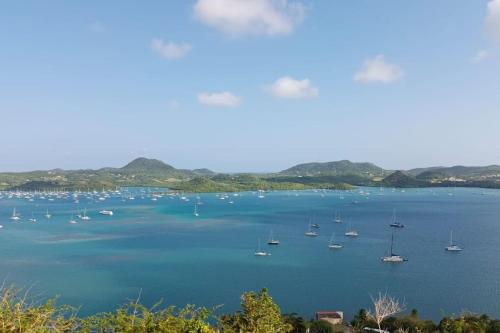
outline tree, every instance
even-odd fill
[[[283,315],[283,319],[284,321],[292,326],[292,328],[291,332],[294,333],[306,333],[307,329],[306,323],[303,317],[300,316],[296,313],[290,313],[292,314],[287,314]]]
[[[404,302],[401,302],[397,299],[390,296],[386,293],[385,294],[379,293],[378,298],[371,297],[374,308],[373,311],[367,311],[366,314],[367,317],[373,319],[377,323],[378,329],[382,330],[381,325],[384,319],[388,317],[404,311],[405,307]]]
[[[228,333],[284,333],[291,332],[293,327],[282,318],[279,307],[272,299],[268,293],[267,289],[262,289],[259,293],[249,292],[244,293],[241,298],[241,304],[242,310],[233,315],[223,315],[219,320],[222,326],[223,332]]]
[[[332,325],[326,322],[321,320],[316,320],[318,321],[312,321],[310,325],[310,333],[333,333],[334,331]]]

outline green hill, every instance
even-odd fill
[[[387,174],[386,170],[371,163],[366,162],[362,163],[352,162],[348,160],[341,160],[341,161],[318,163],[310,163],[300,164],[280,172],[279,175],[296,176],[332,176],[355,175],[369,178],[377,176],[383,176]]]

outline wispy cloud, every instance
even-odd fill
[[[488,34],[495,40],[500,42],[500,0],[490,0],[487,5],[487,13],[485,21],[485,27]]]
[[[369,59],[365,61],[362,67],[353,77],[354,81],[364,83],[378,82],[379,83],[391,83],[396,81],[400,79],[403,75],[403,71],[401,67],[397,65],[389,63],[385,59],[384,55],[377,55],[375,58]]]
[[[311,84],[310,79],[305,79],[299,80],[288,76],[284,76],[276,80],[273,84],[268,87],[268,91],[274,96],[278,98],[295,99],[307,99],[314,98],[319,96],[319,89]]]
[[[285,35],[291,33],[297,24],[303,20],[305,12],[304,6],[300,1],[279,0],[197,0],[193,9],[194,15],[198,20],[211,27],[230,35]]]
[[[164,58],[173,60],[174,59],[179,59],[183,57],[192,50],[192,46],[187,43],[178,43],[168,42],[158,38],[154,38],[151,43],[151,48],[159,54]]]
[[[227,91],[221,92],[214,92],[212,93],[208,92],[204,92],[200,93],[197,97],[199,102],[204,105],[215,107],[234,107],[239,105],[241,101],[241,98]]]
[[[475,64],[476,63],[478,63],[484,60],[489,57],[489,52],[486,50],[480,50],[471,58],[471,62]]]

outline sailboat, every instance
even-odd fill
[[[397,221],[396,216],[396,211],[394,208],[393,212],[393,216],[391,224],[390,222],[390,227],[397,228],[404,228],[404,224],[401,223]]]
[[[328,247],[330,248],[328,249],[339,249],[343,248],[343,245],[334,242],[335,233],[332,233],[332,235],[330,239]]]
[[[309,223],[309,227],[307,232],[305,232],[305,235],[309,237],[317,237],[318,235],[318,233],[312,230],[312,226],[310,221]]]
[[[77,223],[76,219],[75,221],[72,215],[69,221],[70,224],[77,224]]]
[[[393,251],[394,233],[392,233],[391,238],[390,256],[385,256],[380,259],[384,262],[393,263],[400,263],[408,260],[406,259],[401,256],[394,253]]]
[[[450,231],[450,245],[445,248],[446,251],[455,252],[463,251],[462,250],[462,248],[461,248],[457,245],[453,243],[453,231]]]
[[[18,221],[20,220],[20,216],[17,214],[16,209],[17,208],[14,208],[11,216],[10,219],[14,221]]]
[[[344,235],[348,237],[357,237],[359,235],[357,231],[353,229],[352,230],[352,226],[350,222],[349,223],[349,228],[345,233]]]
[[[274,238],[273,234],[273,230],[271,230],[270,233],[269,238],[267,243],[269,244],[267,245],[279,245],[280,243],[280,241]]]
[[[197,204],[195,204],[194,209],[194,214],[193,212],[194,216],[198,217],[199,215],[198,211]]]
[[[46,211],[45,218],[50,219],[52,215],[50,214],[48,208]]]
[[[79,218],[82,220],[90,220],[90,218],[88,215],[87,217],[86,210],[85,208],[83,211],[83,215]]]
[[[340,213],[339,215],[337,211],[335,212],[334,221],[336,223],[342,223],[342,218],[341,220]]]
[[[262,250],[261,251],[261,246],[260,239],[258,239],[258,247],[256,251],[254,253],[255,256],[266,256],[270,255],[270,254]]]
[[[28,220],[31,222],[37,222],[37,220],[34,216],[34,214],[32,211],[32,217]]]

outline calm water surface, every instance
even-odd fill
[[[10,198],[4,193],[0,205],[0,269],[0,276],[20,286],[32,286],[37,295],[60,296],[60,301],[80,307],[83,314],[109,310],[141,293],[143,302],[151,304],[161,298],[167,303],[181,305],[188,303],[209,306],[224,304],[220,312],[236,310],[241,292],[267,287],[285,312],[297,312],[308,317],[318,310],[343,310],[349,318],[360,308],[369,306],[370,296],[380,291],[404,298],[409,308],[417,308],[424,317],[439,319],[443,313],[450,314],[466,310],[500,316],[500,191],[475,189],[408,189],[404,191],[383,190],[376,188],[361,188],[353,192],[273,192],[260,199],[256,193],[244,193],[221,201],[215,194],[187,195],[189,201],[164,196],[153,202],[149,196],[124,201],[119,197],[111,197],[103,201],[81,198],[77,205],[70,198],[51,201],[38,198],[31,202],[24,198]],[[390,223],[393,209],[397,210],[398,219],[407,227],[395,230],[395,250],[410,260],[401,264],[384,264],[379,259],[388,252],[391,233]],[[86,206],[91,221],[68,224],[70,216]],[[460,253],[446,253],[443,248],[448,245],[450,230],[454,231],[454,239],[464,250]],[[304,237],[310,219],[321,225],[316,238]],[[254,257],[258,237],[262,240],[262,248],[273,253],[267,257]],[[345,248],[333,251],[327,248],[332,232]],[[277,247],[270,247],[265,244],[271,229],[282,243]],[[343,236],[349,222],[360,234],[355,240]],[[15,206],[23,218],[18,224],[8,220]],[[343,224],[332,223],[335,210],[345,219]],[[113,217],[98,215],[100,209],[110,209],[115,212]],[[202,201],[198,208],[200,217],[193,216],[194,203]],[[43,218],[47,208],[53,215],[51,219]],[[27,220],[33,215],[39,220],[36,224]]]

